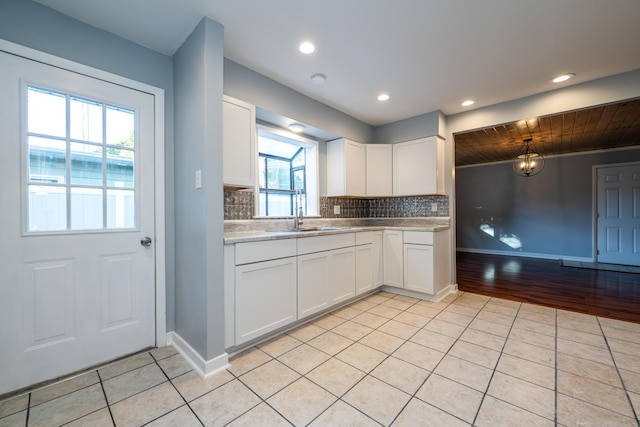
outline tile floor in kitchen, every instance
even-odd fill
[[[637,426],[640,409],[640,325],[460,292],[437,304],[384,292],[380,292],[232,357],[230,368],[203,381],[171,347],[155,349],[50,386],[0,402],[0,426],[53,426],[57,425],[116,426],[281,426],[372,426],[383,425],[406,426]]]

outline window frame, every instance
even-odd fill
[[[319,217],[319,144],[316,140],[298,135],[286,130],[258,123],[257,128],[258,138],[265,137],[296,145],[300,148],[290,159],[267,154],[261,154],[259,150],[259,140],[256,145],[256,176],[254,196],[255,204],[255,210],[254,217],[271,219],[280,218],[293,218],[294,201],[295,191],[294,172],[303,170],[305,203],[304,210],[307,217]],[[291,186],[291,190],[264,189],[260,187],[260,167],[261,157],[272,158],[289,162],[289,170]],[[268,207],[265,211],[266,215],[261,215],[260,195],[269,193],[276,194],[287,194],[291,196],[291,215],[268,216]],[[292,167],[293,159],[304,149],[305,161],[304,166]],[[267,185],[266,176],[264,185]]]
[[[136,232],[140,230],[139,193],[139,142],[139,113],[137,109],[75,92],[59,89],[42,83],[25,80],[21,83],[22,93],[21,156],[22,172],[21,170],[22,193],[21,236],[93,234],[98,233],[125,233]],[[29,131],[29,124],[28,96],[31,89],[45,93],[57,94],[65,98],[66,120],[64,137]],[[30,229],[30,186],[58,188],[65,190],[65,228],[38,230]],[[30,137],[43,138],[59,141],[65,143],[65,169],[62,181],[53,182],[51,179],[35,180],[30,179],[31,173]],[[100,104],[102,119],[102,141],[98,142],[73,138],[71,134],[70,103],[75,101]],[[72,217],[72,189],[102,190],[102,228],[74,228]],[[102,185],[73,182],[73,173],[74,151],[70,148],[74,144],[92,145],[101,148]],[[106,139],[106,116],[108,108],[133,113],[133,147],[120,146],[109,143]],[[109,227],[109,190],[125,190],[133,192],[133,225],[124,227]],[[132,186],[122,188],[118,186],[109,184],[109,170],[110,159],[108,151],[111,149],[125,150],[132,153]]]

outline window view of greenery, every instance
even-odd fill
[[[295,198],[296,189],[302,191],[302,207],[306,212],[306,159],[305,148],[295,141],[286,141],[283,137],[272,138],[266,135],[260,135],[258,139],[259,159],[259,207],[261,216],[290,216],[294,214]]]
[[[113,228],[130,228],[135,226],[135,115],[133,111],[37,87],[29,86],[27,90],[27,141],[28,165],[27,188],[29,197],[28,212],[28,231],[79,230]]]

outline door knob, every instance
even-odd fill
[[[151,246],[152,242],[152,239],[149,237],[147,236],[140,240],[140,243],[141,245],[146,247]]]

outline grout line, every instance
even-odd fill
[[[636,411],[630,396],[629,391],[620,372],[620,370],[616,361],[612,350],[610,346],[609,341],[600,322],[599,316],[594,316],[600,328],[606,344],[608,350],[617,373],[626,396],[632,412],[636,422],[640,427],[640,420],[639,415]],[[604,408],[613,412],[618,413],[618,412],[608,408]]]
[[[30,412],[31,408],[31,403],[32,393],[29,393],[28,395],[27,412],[26,416],[25,427],[28,427],[29,421]],[[115,427],[115,424],[114,425]]]
[[[185,404],[201,424],[203,426],[205,425],[200,418],[186,400],[184,396],[180,392],[175,385],[172,380],[165,371],[159,364],[159,360],[150,352],[149,353],[157,367],[160,369],[176,392],[184,402]],[[147,424],[163,417],[179,409],[182,406],[180,406],[160,416],[155,419],[148,422]],[[187,374],[185,373],[177,376],[176,378],[182,375]],[[167,359],[165,358],[160,360]]]
[[[517,309],[510,326],[508,332],[504,338],[504,342],[500,351],[500,353],[497,359],[486,387],[481,398],[480,403],[477,410],[472,422],[471,425],[475,425],[481,409],[483,405],[492,381],[503,354],[508,340],[516,320],[520,311],[522,307],[522,303],[520,303]],[[484,309],[488,303],[494,298],[490,297],[482,308]],[[475,318],[479,315],[479,311]]]
[[[105,390],[101,376],[96,368],[96,373],[98,377],[100,386],[104,396],[108,411],[114,427],[116,426],[115,420],[112,412],[110,403]]]

